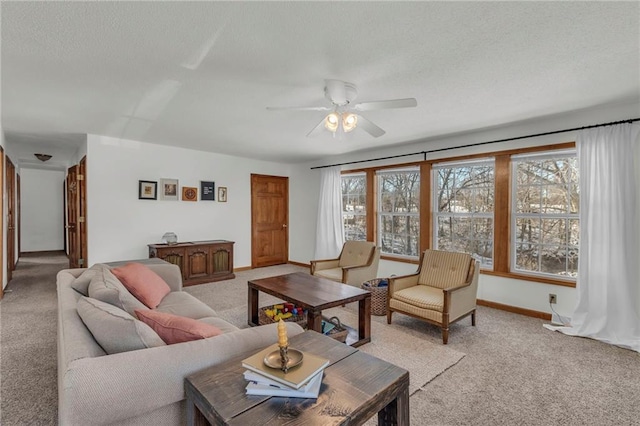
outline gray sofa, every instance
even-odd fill
[[[81,319],[76,309],[76,305],[82,294],[70,287],[85,269],[64,269],[57,274],[58,316],[58,367],[59,425],[97,425],[108,424],[131,425],[177,425],[185,423],[184,378],[190,374],[225,361],[242,352],[261,349],[277,341],[276,324],[250,328],[240,329],[218,317],[214,310],[182,290],[182,282],[179,267],[169,264],[148,265],[170,285],[171,291],[162,301],[157,310],[197,319],[220,328],[224,333],[214,337],[182,343],[111,354],[106,354]],[[291,337],[304,331],[296,323],[287,323],[288,332]]]

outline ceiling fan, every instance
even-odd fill
[[[417,102],[415,98],[409,98],[353,103],[357,96],[357,89],[354,84],[338,80],[325,80],[325,97],[333,104],[329,106],[293,107],[267,107],[268,110],[292,110],[315,111],[330,111],[321,122],[308,133],[307,137],[316,136],[326,129],[332,132],[334,136],[341,128],[344,133],[353,131],[356,127],[360,127],[374,137],[379,137],[385,134],[384,130],[357,112],[383,109],[417,107]]]

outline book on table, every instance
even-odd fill
[[[292,389],[299,389],[310,381],[314,376],[323,371],[326,366],[329,365],[329,360],[306,352],[303,355],[302,363],[298,366],[292,368],[286,373],[277,368],[271,368],[264,364],[264,360],[267,355],[279,349],[278,344],[274,344],[247,358],[242,361],[242,366],[247,369],[257,373],[279,384]]]
[[[299,398],[317,398],[321,387],[323,376],[323,370],[319,372],[314,376],[304,385],[298,389],[294,389],[273,381],[251,370],[246,370],[244,374],[245,379],[249,382],[246,387],[246,395],[275,396]]]

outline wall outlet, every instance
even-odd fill
[[[557,295],[555,294],[549,294],[549,303],[552,304],[556,304],[557,302]]]

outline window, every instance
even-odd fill
[[[579,231],[579,197],[577,160],[575,151],[561,151],[556,153],[516,156],[512,157],[513,182],[512,211],[512,242],[511,247],[512,271],[550,275],[556,277],[575,278],[577,274]]]
[[[386,170],[377,172],[378,186],[378,237],[377,241],[383,254],[413,257],[418,257],[419,253],[420,217],[419,195],[420,191],[420,171],[416,168],[398,170]]]
[[[350,175],[343,175],[341,179],[342,191],[342,213],[345,235],[345,240],[367,240],[366,229],[366,174],[352,174]]]
[[[434,247],[441,250],[465,252],[474,255],[481,260],[481,265],[486,268],[491,268],[493,264],[494,197],[495,192],[494,161],[486,159],[477,161],[452,163],[433,165],[433,225]]]

